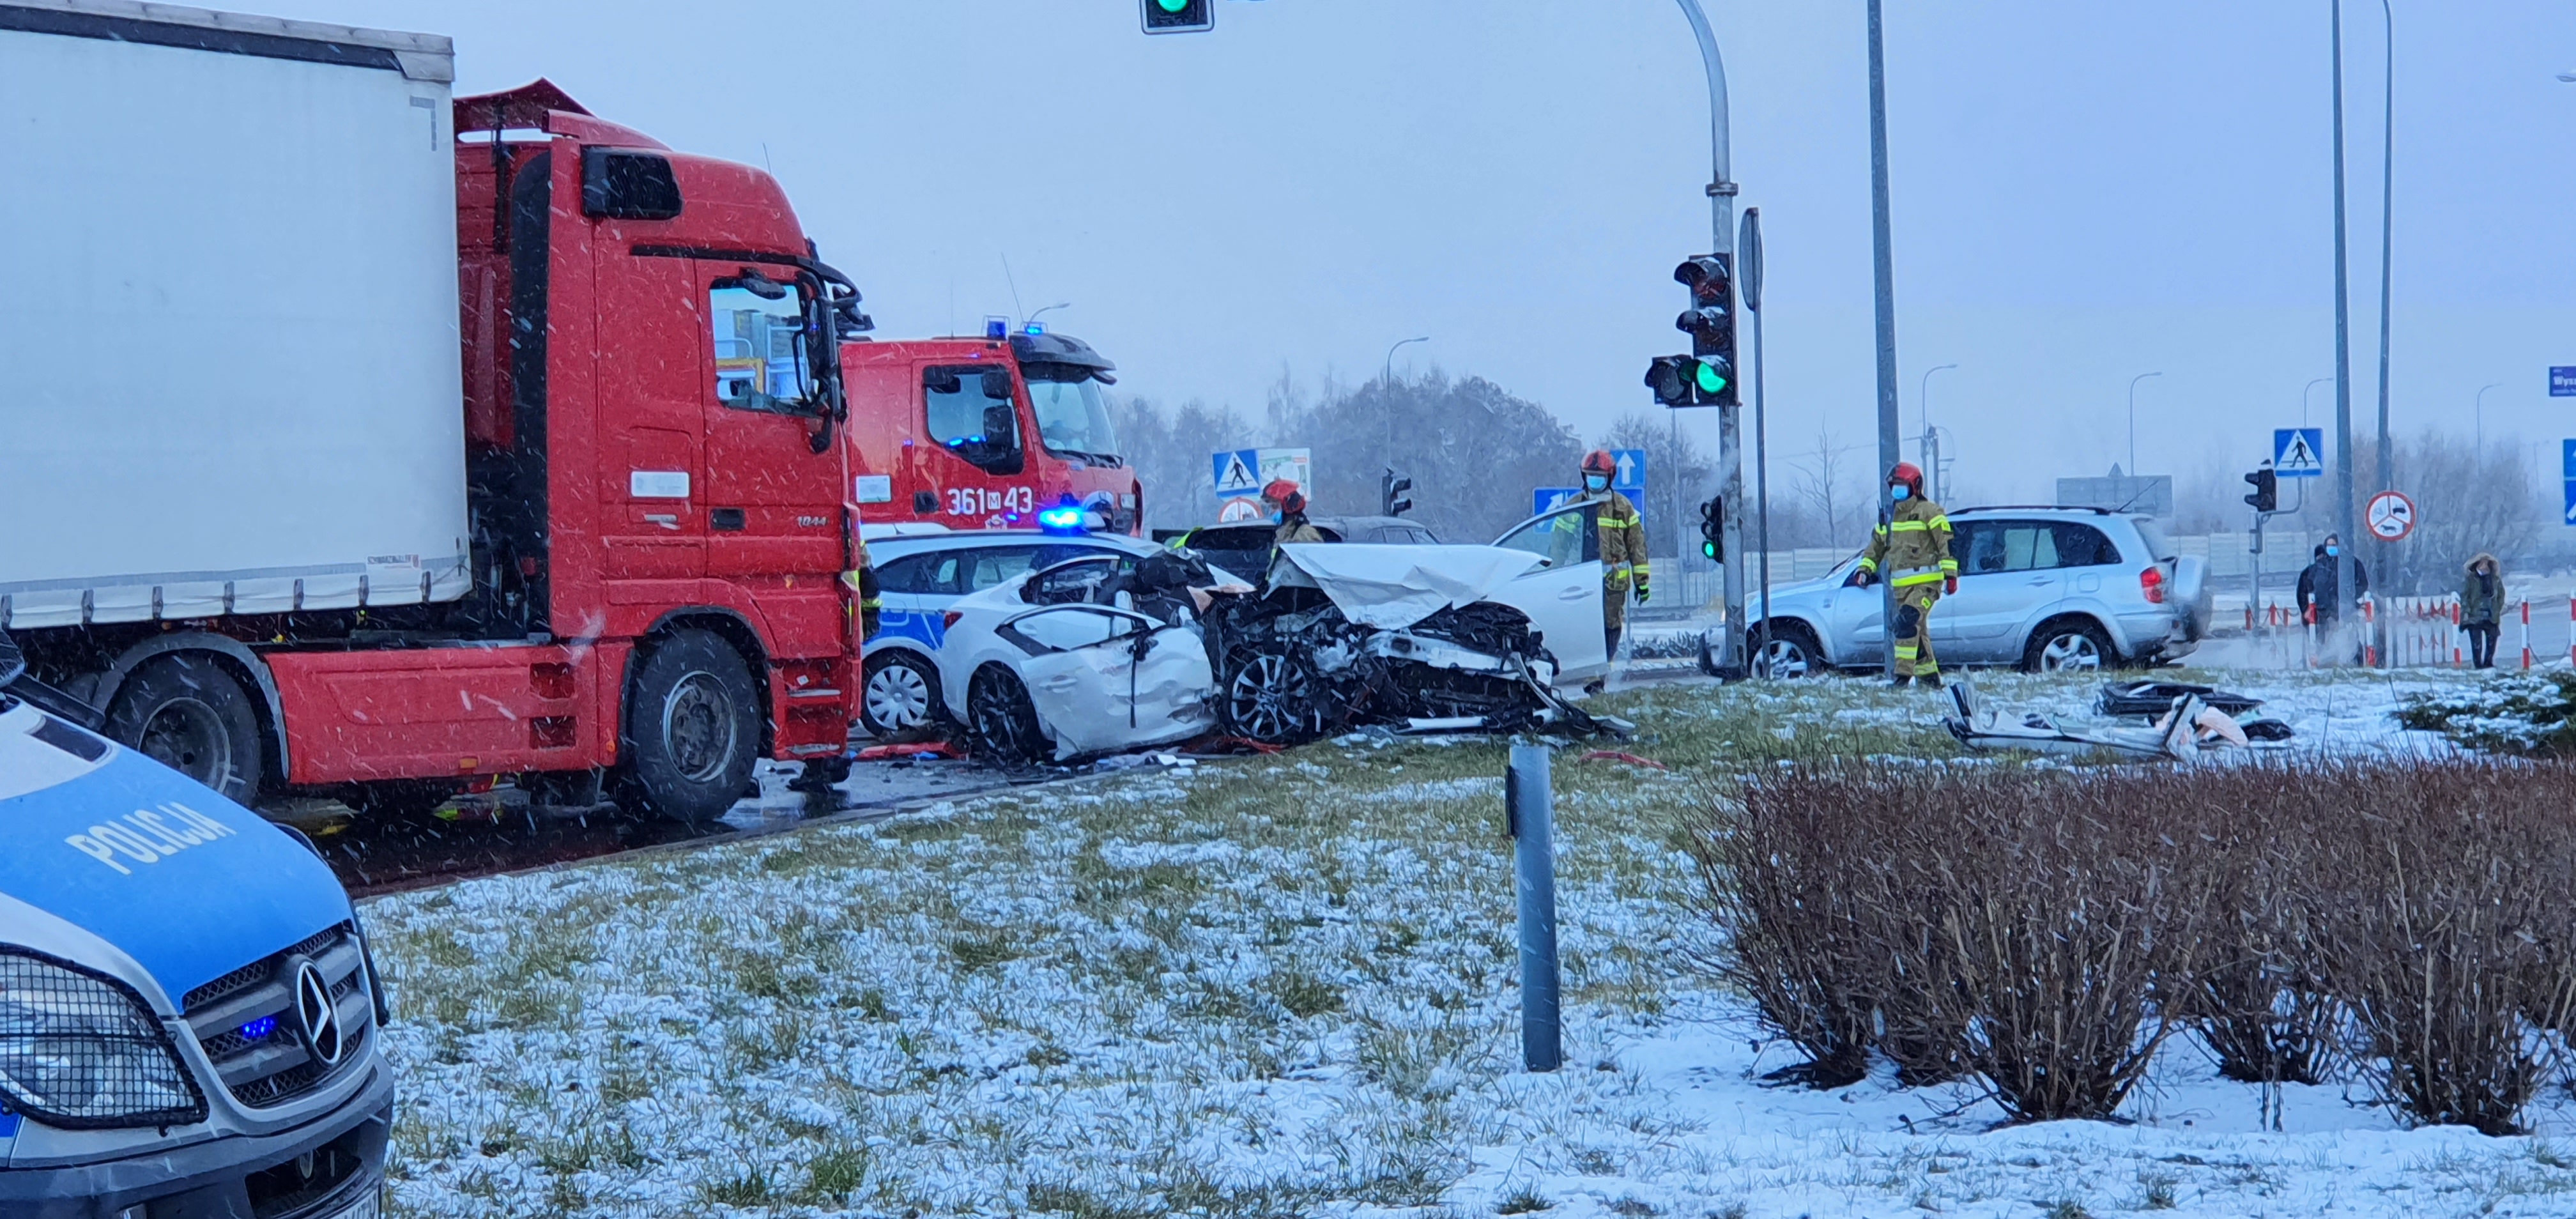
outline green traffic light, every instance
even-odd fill
[[[1696,365],[1696,382],[1699,389],[1704,394],[1715,395],[1723,392],[1727,384],[1726,378],[1711,362],[1699,361]]]
[[[1713,541],[1703,541],[1701,548],[1704,557],[1713,560],[1717,557],[1718,550],[1717,543]]]
[[[1164,12],[1177,15],[1189,7],[1191,0],[1156,0],[1157,4]]]

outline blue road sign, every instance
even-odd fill
[[[1542,515],[1564,504],[1580,494],[1579,488],[1569,487],[1540,487],[1533,490],[1533,516]]]
[[[2565,497],[2564,523],[2576,527],[2576,479],[2571,479],[2564,483]]]
[[[1222,499],[1247,493],[1257,493],[1261,485],[1259,452],[1255,449],[1220,451],[1212,454],[1213,484],[1218,498]]]
[[[2567,396],[2576,396],[2576,366],[2552,366],[2549,370],[2549,394],[2554,397]]]
[[[2322,459],[2322,427],[2275,429],[2273,468],[2279,478],[2321,477],[2324,470]]]
[[[1612,451],[1615,467],[1612,486],[1634,500],[1645,490],[1647,479],[1647,453],[1641,449],[1621,449]]]

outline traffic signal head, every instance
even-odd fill
[[[2253,472],[2243,475],[2244,480],[2254,487],[2254,491],[2244,496],[2243,500],[2258,512],[2267,513],[2277,512],[2277,474],[2273,468],[2267,465]]]
[[[1732,369],[1721,356],[1666,356],[1653,359],[1645,380],[1659,404],[1671,407],[1730,405],[1735,401]]]
[[[1382,516],[1398,516],[1413,508],[1413,501],[1408,493],[1414,482],[1408,477],[1400,475],[1388,468],[1382,475]]]
[[[1693,375],[1695,405],[1735,406],[1740,399],[1736,384],[1735,300],[1731,261],[1728,255],[1696,256],[1677,266],[1673,278],[1691,291],[1691,307],[1678,316],[1675,327],[1692,336],[1692,354],[1700,362]]]
[[[1144,33],[1151,34],[1209,31],[1213,26],[1213,0],[1140,0]]]
[[[1722,497],[1715,497],[1700,504],[1700,530],[1703,540],[1701,547],[1704,557],[1714,560],[1721,558],[1724,520],[1724,502]]]

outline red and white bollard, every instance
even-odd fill
[[[2520,613],[2522,633],[2521,666],[2525,671],[2532,667],[2533,659],[2530,635],[2530,607],[2527,597],[2520,605]]]

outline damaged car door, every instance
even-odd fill
[[[1018,668],[1035,710],[1055,738],[1059,758],[1182,740],[1212,728],[1213,674],[1196,623],[1165,624],[1124,608],[1089,604],[1044,606],[1013,617],[995,628],[995,634],[1028,654]]]
[[[1494,545],[1537,555],[1540,563],[1491,594],[1491,599],[1519,608],[1543,635],[1543,645],[1559,665],[1556,684],[1580,683],[1606,672],[1609,665],[1603,611],[1605,592],[1595,505],[1577,505],[1536,517],[1509,532]]]

